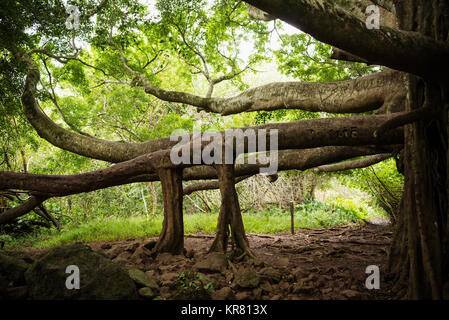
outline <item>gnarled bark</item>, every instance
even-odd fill
[[[233,249],[232,255],[240,259],[245,256],[255,257],[250,248],[248,240],[246,236],[237,193],[235,189],[235,181],[234,164],[224,164],[222,165],[215,165],[219,181],[221,197],[221,204],[217,227],[216,236],[212,245],[210,251],[226,252],[227,244],[229,237],[229,227],[232,239]]]
[[[174,254],[182,254],[184,249],[184,236],[183,213],[182,169],[169,169],[164,168],[156,170],[161,181],[164,203],[164,219],[161,233],[152,251],[154,253],[159,253],[166,252]]]
[[[443,291],[444,284],[448,282],[449,266],[448,195],[448,126],[447,109],[449,105],[448,81],[441,85],[430,80],[426,81],[415,76],[409,76],[407,110],[411,115],[418,114],[422,110],[429,110],[437,115],[443,112],[447,115],[434,120],[416,121],[405,127],[404,169],[405,181],[404,197],[401,204],[399,215],[400,222],[390,254],[390,271],[399,273],[399,279],[408,279],[408,297],[414,299],[429,298],[440,299],[449,293]],[[448,17],[449,5],[446,1],[430,0],[420,0],[412,2],[395,2],[400,18],[401,28],[419,33],[441,41],[448,41],[449,22]],[[426,120],[423,116],[420,120]]]
[[[396,70],[412,73],[426,78],[444,82],[449,71],[449,44],[442,39],[433,38],[430,34],[423,34],[400,26],[399,29],[382,26],[378,29],[369,30],[366,26],[366,20],[348,11],[340,6],[336,6],[334,1],[299,0],[295,1],[283,0],[244,0],[248,3],[268,13],[273,15],[311,35],[316,39],[351,53],[372,63],[389,67]],[[409,2],[407,1],[397,1],[396,6]],[[427,4],[423,4],[428,8],[433,9]],[[437,14],[443,19],[444,14]],[[440,11],[437,7],[436,12]]]

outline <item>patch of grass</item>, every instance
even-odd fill
[[[60,231],[54,229],[42,229],[38,232],[22,237],[12,239],[5,236],[5,249],[29,247],[42,248],[69,244],[79,242],[115,241],[136,238],[146,238],[158,236],[161,230],[163,215],[157,215],[148,219],[146,216],[135,216],[130,218],[122,217],[114,217],[95,219],[80,225],[68,224]],[[362,215],[357,208],[346,208],[346,202],[341,205],[324,203],[313,201],[309,201],[295,206],[294,222],[296,228],[320,228],[360,222]],[[281,210],[277,207],[273,207],[264,211],[256,211],[243,214],[243,220],[246,232],[253,233],[274,233],[290,230],[290,213],[288,209]],[[184,214],[184,229],[186,235],[198,233],[215,233],[218,216],[218,213]]]

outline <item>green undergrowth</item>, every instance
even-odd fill
[[[153,216],[113,217],[92,219],[86,223],[78,224],[68,223],[59,231],[54,228],[41,230],[24,236],[16,237],[0,234],[0,240],[5,241],[5,249],[10,249],[27,247],[42,248],[81,242],[112,241],[153,237],[160,233],[163,219],[162,213]],[[310,201],[295,205],[294,216],[295,228],[324,228],[353,223],[357,223],[374,215],[362,206],[349,202],[337,199],[328,204],[316,201]],[[251,211],[242,214],[246,232],[251,233],[276,233],[290,230],[290,208],[280,208],[275,205],[265,210]],[[184,227],[186,235],[200,233],[215,233],[218,213],[184,214]]]

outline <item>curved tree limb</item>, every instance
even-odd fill
[[[384,26],[379,29],[373,29],[369,30],[366,26],[366,19],[362,19],[356,15],[336,5],[335,1],[309,0],[299,0],[295,1],[285,0],[244,0],[248,3],[266,12],[275,16],[309,34],[318,40],[351,53],[375,64],[382,65],[398,70],[414,74],[424,78],[439,81],[444,81],[449,71],[449,43],[435,40],[415,32],[406,31]]]
[[[3,224],[10,222],[19,217],[33,210],[40,205],[46,200],[50,197],[46,196],[43,196],[31,195],[29,199],[25,202],[13,208],[7,210],[1,214],[0,215],[0,225]]]
[[[150,84],[146,78],[129,68],[129,72],[133,73],[145,85],[145,90],[164,100],[175,102],[181,102],[227,114],[236,113],[245,111],[268,110],[287,107],[290,103],[292,108],[301,108],[312,111],[345,112],[364,112],[378,108],[404,89],[402,85],[402,74],[391,71],[379,73],[356,80],[323,84],[313,83],[295,83],[273,84],[249,90],[234,98],[204,98],[186,93],[166,91]],[[140,155],[170,148],[174,143],[168,138],[156,139],[140,143],[118,142],[104,140],[75,133],[60,127],[42,112],[35,98],[36,86],[39,81],[40,75],[38,67],[30,57],[18,47],[8,48],[20,61],[24,62],[28,70],[25,88],[22,97],[24,112],[30,122],[40,136],[54,145],[68,151],[88,157],[115,163],[132,159]]]
[[[207,98],[183,92],[166,90],[151,84],[143,75],[133,71],[134,79],[131,85],[141,86],[145,92],[165,101],[184,103],[197,107],[201,110],[226,115],[235,114],[243,112],[268,111],[283,109],[299,109],[314,112],[345,113],[361,113],[376,110],[394,96],[405,92],[404,87],[403,77],[400,73],[393,71],[386,71],[352,80],[336,82],[277,82],[250,89],[234,97],[226,98]]]

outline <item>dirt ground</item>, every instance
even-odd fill
[[[297,229],[294,236],[287,232],[276,234],[247,234],[251,247],[258,258],[257,261],[232,263],[224,270],[214,272],[199,270],[210,282],[215,282],[213,299],[234,299],[293,300],[322,299],[326,300],[345,299],[367,300],[376,299],[393,299],[390,283],[383,278],[387,256],[387,252],[392,236],[392,231],[388,226],[376,225],[353,225],[326,229]],[[160,286],[159,298],[172,300],[176,292],[176,278],[183,271],[195,269],[195,264],[204,260],[214,235],[204,234],[185,236],[186,256],[175,256],[164,254],[156,258],[145,258],[145,245],[154,239],[132,239],[124,241],[88,243],[93,250],[104,253],[115,262],[125,267],[139,269],[156,279]],[[381,276],[380,289],[368,290],[365,285],[366,278],[371,274],[365,274],[366,268],[371,265],[379,266]],[[256,283],[245,283],[239,280],[239,276],[249,271],[258,274]],[[37,258],[48,250],[28,250],[28,252]]]

